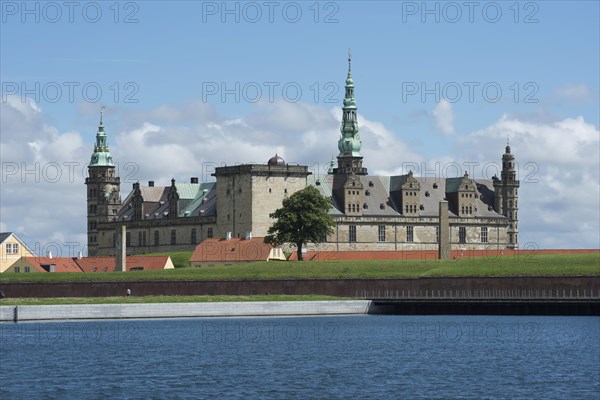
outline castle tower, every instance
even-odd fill
[[[515,158],[508,143],[502,158],[502,167],[501,178],[494,177],[493,182],[496,198],[496,211],[509,218],[509,227],[507,231],[508,237],[508,248],[518,248],[518,189],[520,184],[516,177],[516,171]]]
[[[104,130],[101,110],[100,122],[96,136],[96,141],[90,163],[88,166],[88,176],[85,181],[87,188],[87,226],[88,256],[96,256],[98,252],[98,231],[97,227],[99,223],[112,221],[117,214],[121,205],[120,192],[120,181],[119,177],[115,176],[115,167],[107,143],[107,136]]]
[[[333,169],[333,193],[338,204],[343,206],[346,215],[358,216],[362,215],[362,209],[364,202],[364,188],[359,177],[361,175],[367,175],[367,169],[362,166],[361,142],[357,120],[357,111],[356,100],[354,96],[354,84],[351,73],[351,55],[349,51],[348,58],[348,72],[345,87],[345,97],[343,103],[343,113],[341,127],[341,137],[338,142],[339,155],[337,157],[337,168]]]

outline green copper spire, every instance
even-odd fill
[[[96,142],[89,166],[114,166],[107,142],[107,137],[105,132],[103,123],[102,118],[102,112],[104,108],[102,106],[100,113],[100,121],[97,134],[96,135]]]
[[[340,153],[338,157],[347,156],[361,157],[360,151],[361,147],[361,142],[357,120],[357,113],[356,101],[354,95],[354,82],[351,73],[351,54],[349,50],[348,55],[348,72],[345,87],[345,97],[343,101],[343,114],[341,127],[340,129],[342,136],[338,142],[338,146]]]

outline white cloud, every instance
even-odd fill
[[[485,161],[495,161],[499,166],[506,139],[510,140],[511,151],[515,155],[521,187],[519,193],[520,243],[533,242],[544,248],[552,247],[571,248],[597,248],[600,243],[600,216],[599,212],[600,196],[600,130],[580,117],[569,118],[551,123],[536,123],[519,120],[505,115],[493,124],[475,132],[459,141],[457,148],[462,149],[463,160],[480,161],[483,167]]]
[[[451,103],[444,99],[442,99],[437,105],[434,109],[432,113],[435,121],[436,129],[440,132],[446,135],[450,135],[455,133],[454,124],[454,116]]]
[[[0,191],[1,223],[2,230],[15,231],[33,248],[42,249],[58,237],[64,237],[63,246],[66,241],[78,241],[76,245],[81,249],[85,244],[85,237],[81,235],[85,228],[85,191],[84,186],[85,166],[89,160],[90,149],[84,145],[80,134],[76,132],[60,132],[55,128],[46,124],[44,112],[33,102],[21,102],[19,98],[8,96],[7,101],[0,103],[2,117],[1,128],[2,190]]]
[[[586,85],[582,84],[577,84],[575,85],[566,85],[559,88],[555,90],[555,96],[560,99],[564,99],[570,101],[579,102],[588,101],[592,99],[592,93],[590,89]]]

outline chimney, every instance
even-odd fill
[[[83,255],[82,256],[82,251],[79,251],[77,257],[77,259],[82,259]]]
[[[191,177],[190,183],[191,182],[192,184],[196,184],[200,183],[198,181],[198,177]]]
[[[51,259],[53,258],[52,252],[50,251],[48,251],[47,256],[50,260]]]
[[[226,235],[226,240],[231,240],[232,236],[232,232],[227,232]]]
[[[154,187],[154,181],[148,181],[148,186],[150,187]]]
[[[253,236],[251,231],[247,232],[246,231],[245,239],[247,240],[251,240]]]

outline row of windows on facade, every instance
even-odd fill
[[[131,246],[144,246],[148,245],[146,231],[138,231],[138,239],[137,243],[133,243],[131,239],[131,232],[126,232],[126,246],[130,247]],[[177,241],[177,229],[171,229],[170,234],[170,245],[185,244]],[[189,244],[198,244],[197,228],[191,228],[190,235]],[[161,243],[159,230],[154,230],[153,237],[153,246],[159,246]],[[212,227],[207,227],[207,238],[214,238],[214,231]],[[113,236],[113,242],[117,241],[116,240],[116,232]]]
[[[15,266],[14,268],[14,272],[16,273],[20,273],[21,271],[19,266]],[[27,273],[31,272],[30,271],[30,267],[29,266],[25,266],[24,268],[24,272]],[[53,272],[55,271],[50,271]]]
[[[386,225],[378,225],[378,242],[386,242]],[[357,242],[357,232],[356,225],[349,225],[349,242]],[[406,242],[414,242],[414,226],[406,226]],[[480,227],[480,243],[488,243],[488,227]],[[466,227],[459,227],[459,243],[467,243]],[[439,228],[437,225],[435,228],[435,242],[438,243],[439,241]],[[510,241],[512,244],[512,233]]]
[[[89,205],[88,210],[90,215],[93,215],[97,213],[98,209],[97,210],[97,205]],[[117,209],[115,208],[114,207],[111,211],[113,215],[116,215],[117,213]],[[116,205],[116,200],[115,203]]]
[[[8,243],[5,246],[5,250],[6,254],[18,254],[19,252],[19,244],[15,243],[12,244]]]

